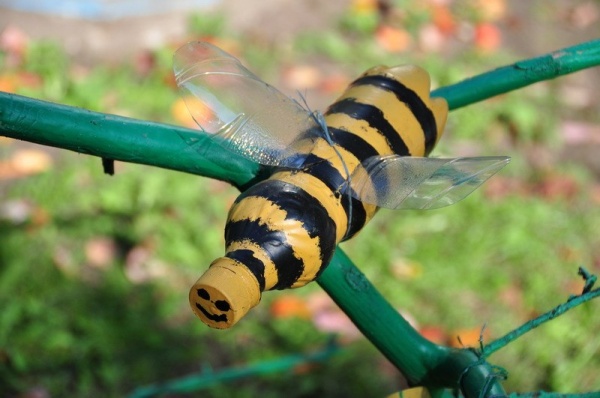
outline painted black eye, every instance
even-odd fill
[[[205,300],[209,300],[210,298],[210,296],[208,292],[204,289],[198,289],[197,292],[198,296]]]
[[[229,311],[230,307],[230,304],[226,301],[222,300],[218,300],[214,303],[216,307],[216,308],[223,312]]]

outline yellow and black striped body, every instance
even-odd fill
[[[367,158],[379,155],[425,156],[430,153],[442,132],[447,113],[447,105],[443,99],[429,99],[430,83],[428,73],[412,65],[392,68],[378,67],[371,69],[352,83],[346,91],[324,114],[330,137],[317,138],[317,143],[306,144],[306,167],[298,169],[279,168],[267,179],[251,187],[240,195],[231,208],[225,230],[226,255],[216,260],[190,291],[190,302],[197,315],[210,326],[220,328],[230,327],[260,300],[261,291],[299,287],[315,279],[328,264],[338,243],[355,235],[375,214],[377,207],[360,201],[340,192],[340,188],[358,165]]]

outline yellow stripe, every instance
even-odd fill
[[[336,198],[329,188],[321,180],[306,173],[290,171],[282,171],[274,174],[269,178],[272,179],[286,182],[300,187],[319,202],[325,209],[328,214],[334,222],[336,226],[336,243],[341,240],[346,231],[347,225],[347,217],[339,198]]]
[[[228,220],[232,222],[246,220],[257,221],[268,227],[271,231],[284,231],[286,235],[286,239],[293,251],[295,257],[304,262],[304,270],[302,275],[292,287],[300,286],[313,280],[322,265],[320,257],[321,253],[319,244],[321,240],[317,237],[312,239],[304,227],[302,222],[298,220],[286,219],[287,213],[284,209],[279,208],[276,204],[265,198],[256,196],[250,196],[244,198],[231,209]],[[267,282],[265,274],[265,285],[273,286],[275,284],[270,280]],[[319,180],[313,177],[309,177],[313,180]]]
[[[319,138],[316,143],[315,147],[313,149],[311,153],[321,158],[328,160],[331,165],[345,178],[347,178],[347,174],[344,165],[345,164],[350,174],[358,164],[359,160],[350,152],[349,152],[342,147],[338,145],[331,146],[325,139]],[[344,161],[343,164],[340,155]]]
[[[328,126],[345,130],[358,136],[370,144],[379,154],[385,155],[393,154],[384,136],[380,134],[377,130],[369,126],[367,122],[363,120],[357,120],[345,114],[339,113],[329,114],[325,117]]]
[[[317,178],[312,178],[310,184],[306,184],[307,179],[303,173],[298,174],[286,173],[286,176],[282,178],[277,178],[294,184],[301,187],[320,202],[337,225],[336,240],[338,244],[346,231],[347,225],[347,216],[339,200],[335,199],[328,187],[322,181]],[[340,159],[340,155],[346,164],[349,173],[352,174],[359,163],[359,159],[350,152],[337,144],[334,149],[325,139],[319,139],[313,149],[312,153],[324,159],[328,160],[337,171],[346,179],[346,172]],[[377,210],[376,206],[364,203],[362,203],[365,210],[367,223],[373,217]],[[332,199],[336,201],[340,209],[339,219],[334,218],[332,211],[339,211],[327,206]],[[336,153],[335,149],[339,151],[339,155]]]
[[[241,241],[234,241],[227,247],[226,251],[231,252],[237,250],[249,250],[253,252],[253,256],[262,262],[265,268],[264,272],[265,286],[265,290],[269,290],[278,283],[278,278],[277,271],[275,265],[266,251],[265,251],[258,245],[248,240],[243,240]]]
[[[306,178],[303,173],[299,174],[285,173],[285,176],[277,179],[286,181],[301,187],[320,202],[337,225],[337,234],[336,238],[338,243],[345,233],[347,226],[347,217],[342,207],[339,221],[334,217],[332,211],[339,211],[327,206],[331,198],[337,201],[330,193],[329,189],[322,181],[317,178],[313,178],[311,184],[305,186]],[[334,145],[335,149],[324,139],[319,138],[316,143],[312,151],[313,154],[329,161],[336,170],[346,179],[346,171],[343,166],[340,156],[342,157],[351,176],[356,167],[360,162],[353,154],[337,144]],[[377,210],[377,206],[363,203],[365,209],[367,222],[373,217]],[[341,207],[341,201],[337,204]],[[335,150],[339,151],[339,156]]]
[[[364,207],[366,214],[365,225],[371,220],[378,210],[377,206],[361,202]],[[356,233],[358,234],[360,231]]]
[[[392,93],[372,85],[366,86],[363,85],[349,88],[344,94],[342,98],[353,98],[358,102],[364,104],[369,104],[375,106],[382,111],[385,118],[394,128],[408,147],[410,152],[414,156],[423,156],[425,153],[425,138],[423,130],[411,110]]]

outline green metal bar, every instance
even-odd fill
[[[448,103],[450,111],[471,104],[542,81],[551,79],[585,69],[600,65],[600,40],[593,40],[556,51],[542,56],[524,60],[478,75],[455,84],[440,88],[432,92],[432,97],[444,97]]]
[[[250,182],[260,169],[258,165],[238,156],[233,156],[218,145],[203,132],[180,127],[89,111],[81,108],[57,104],[8,93],[0,92],[0,135],[49,146],[71,150],[77,152],[120,161],[143,164],[176,170],[222,180],[239,187]]]
[[[536,391],[538,392],[524,393],[513,393],[507,396],[507,398],[597,398],[600,396],[600,392],[596,391],[597,392],[593,392],[578,394],[572,394],[554,393],[542,391]]]
[[[431,388],[446,388],[459,387],[459,380],[466,397],[471,398],[479,397],[483,388],[487,386],[487,394],[504,396],[504,391],[495,376],[497,371],[470,350],[465,349],[459,350],[436,345],[421,336],[389,303],[354,265],[344,252],[338,249],[331,262],[317,281],[320,285],[352,320],[366,337],[399,369],[412,385],[422,385]],[[449,392],[443,392],[439,397],[449,397],[454,396]]]
[[[482,354],[486,357],[503,348],[511,342],[541,325],[565,313],[575,307],[600,296],[600,288],[585,293],[579,296],[570,298],[566,303],[563,303],[527,322],[514,330],[486,345],[483,349]]]
[[[284,371],[288,371],[300,365],[321,362],[327,360],[341,349],[334,340],[329,345],[317,352],[312,353],[291,355],[275,359],[252,364],[224,369],[214,372],[210,368],[198,374],[193,374],[163,383],[155,384],[139,388],[132,392],[128,398],[144,398],[167,394],[186,393],[209,388],[217,384],[255,376],[275,373]]]
[[[412,381],[417,381],[425,379],[431,364],[439,363],[443,357],[447,354],[447,350],[430,342],[421,336],[380,294],[364,275],[355,267],[351,266],[351,261],[343,251],[338,249],[329,265],[317,281],[353,321],[367,338],[378,347],[389,346],[384,354],[394,363],[400,362],[402,369],[407,369],[405,376]],[[390,344],[390,341],[402,340],[402,344]],[[416,351],[413,347],[421,347],[421,351]],[[421,357],[426,352],[426,361]]]

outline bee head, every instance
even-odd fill
[[[259,285],[254,275],[244,266],[236,261],[226,257],[221,257],[213,262],[207,271],[198,279],[189,291],[189,300],[192,310],[204,323],[213,328],[226,329],[234,325],[253,307],[259,303],[261,296]]]

